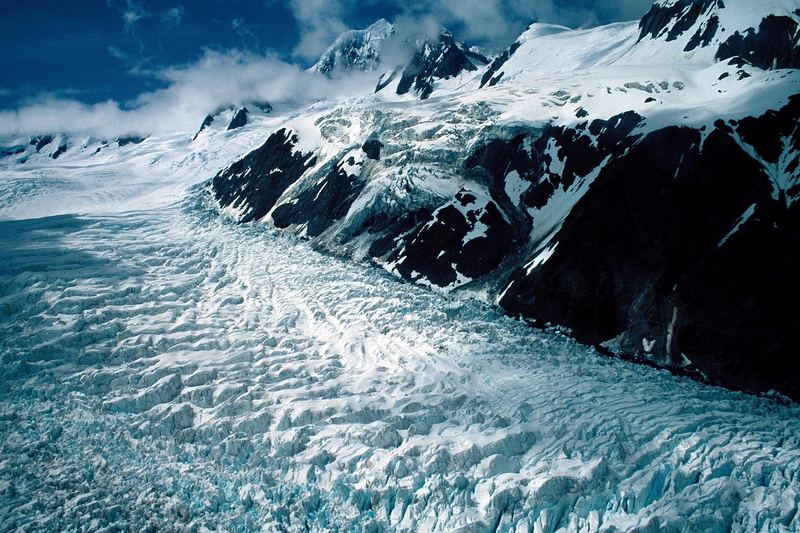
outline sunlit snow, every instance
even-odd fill
[[[335,157],[349,175],[372,165],[369,180],[336,230],[347,230],[378,210],[390,218],[421,206],[439,207],[466,185],[458,171],[469,149],[487,139],[552,124],[575,124],[579,107],[595,120],[633,109],[647,117],[644,131],[681,121],[698,128],[716,119],[758,114],[797,91],[800,75],[793,71],[757,71],[736,86],[717,80],[726,67],[699,53],[688,63],[681,40],[671,44],[669,62],[648,42],[636,47],[636,22],[578,30],[535,23],[521,38],[522,46],[504,67],[510,74],[494,87],[478,90],[479,72],[437,82],[432,98],[423,102],[386,91],[255,118],[234,132],[211,126],[192,142],[193,134],[155,135],[138,144],[108,147],[96,138],[72,139],[62,157],[51,159],[61,140],[19,165],[3,160],[0,176],[0,530],[42,530],[411,531],[797,531],[800,527],[800,407],[777,397],[757,397],[712,387],[664,371],[603,356],[555,331],[536,329],[485,303],[400,282],[384,270],[316,252],[308,242],[270,227],[269,215],[256,224],[235,224],[246,204],[220,212],[205,189],[208,179],[284,126],[299,135],[297,150],[319,156],[310,177]],[[535,269],[551,257],[558,243],[548,241],[599,173],[599,167],[555,196],[546,209],[530,210],[542,246],[528,268]],[[385,146],[380,163],[364,159],[358,147],[376,130]],[[526,185],[514,170],[503,187],[517,205]],[[481,223],[471,226],[470,240],[487,234]],[[297,201],[290,187],[278,203]],[[725,240],[754,213],[749,208]],[[552,146],[553,170],[564,164]]]
[[[3,384],[0,401],[0,529],[129,527],[294,530],[452,530],[583,531],[637,528],[706,530],[795,528],[800,466],[798,407],[703,385],[656,369],[607,358],[558,334],[535,330],[480,303],[452,298],[398,282],[384,273],[313,252],[307,244],[261,226],[240,226],[221,220],[200,189],[165,194],[162,182],[144,172],[125,174],[111,164],[39,168],[3,177],[3,218],[0,222],[0,330]],[[58,212],[57,197],[73,199],[88,214],[43,216]],[[20,217],[20,202],[34,215]],[[126,200],[133,190],[140,195],[134,204]]]

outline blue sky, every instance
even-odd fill
[[[165,66],[185,63],[197,59],[205,48],[220,49],[242,49],[261,53],[271,50],[289,57],[300,36],[297,22],[289,2],[267,1],[206,0],[200,2],[161,1],[53,0],[29,0],[24,2],[4,2],[3,15],[0,19],[0,48],[5,51],[0,57],[0,107],[9,107],[42,93],[66,96],[90,103],[108,99],[127,100],[164,84],[149,73]],[[398,10],[369,7],[348,17],[350,23],[356,26],[368,24],[381,16],[393,16]]]
[[[405,32],[417,28],[448,27],[461,40],[484,47],[487,52],[507,46],[533,21],[552,22],[574,27],[637,19],[647,10],[652,0],[197,0],[29,0],[22,2],[4,1],[0,30],[0,135],[22,135],[57,128],[62,131],[109,132],[112,125],[143,133],[163,129],[164,115],[169,113],[173,127],[186,127],[219,105],[257,97],[271,101],[319,99],[347,88],[327,86],[303,72],[338,34],[349,28],[363,28],[382,17],[394,22]]]

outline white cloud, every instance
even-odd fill
[[[338,0],[290,0],[290,5],[299,26],[299,41],[294,50],[295,55],[308,61],[314,61],[326,49],[339,34],[348,29],[342,19],[344,12],[344,5]]]
[[[314,101],[356,94],[374,89],[377,74],[371,73],[340,80],[330,80],[321,75],[307,72],[298,66],[284,62],[272,56],[261,56],[239,51],[217,52],[207,50],[200,60],[189,65],[164,69],[155,74],[168,85],[163,89],[146,93],[125,105],[112,101],[90,105],[74,100],[55,97],[48,95],[37,98],[20,109],[0,112],[0,136],[22,136],[50,133],[87,134],[107,138],[133,133],[143,135],[157,133],[195,131],[205,115],[221,105],[245,103],[252,100],[267,101],[280,108],[306,105]]]
[[[451,2],[444,0],[418,0],[402,3],[404,12],[398,21],[400,25],[420,30],[426,34],[430,34],[433,28],[437,34],[444,27],[456,32],[456,37],[461,40],[482,42],[481,44],[500,47],[510,43],[514,19],[504,14],[501,0],[462,0],[458,2]]]
[[[395,20],[399,31],[408,36],[433,36],[445,27],[457,32],[457,38],[484,46],[490,50],[502,48],[509,45],[530,23],[538,21],[563,24],[571,27],[586,26],[618,20],[631,20],[641,17],[654,0],[590,0],[579,2],[548,0],[381,0],[381,5],[392,5],[402,13]],[[295,51],[298,56],[308,61],[313,61],[339,33],[347,28],[346,20],[363,8],[364,0],[291,0],[290,5],[300,28],[300,39]]]
[[[122,12],[122,16],[125,29],[128,31],[132,31],[138,21],[142,19],[150,16],[147,10],[141,5],[133,0],[126,0],[126,5]]]
[[[239,51],[206,51],[198,61],[187,65],[162,69],[154,72],[141,69],[131,55],[117,48],[108,47],[108,52],[119,59],[131,63],[138,74],[156,77],[166,84],[166,88],[142,94],[135,101],[124,103],[109,101],[91,105],[63,97],[65,93],[42,95],[16,110],[0,111],[0,136],[53,133],[88,134],[106,138],[130,133],[143,134],[195,131],[204,115],[222,105],[238,104],[253,100],[268,101],[278,108],[305,105],[314,101],[371,92],[375,85],[377,74],[372,73],[331,80],[274,57]],[[600,21],[637,17],[646,10],[650,0],[623,0],[607,3],[596,0],[586,8],[569,10],[554,0],[463,0],[457,3],[446,0],[383,0],[396,3],[402,12],[397,21],[401,35],[395,40],[400,42],[414,36],[434,36],[445,26],[457,31],[460,38],[492,48],[506,47],[533,20],[557,22],[575,26]],[[289,0],[300,28],[300,36],[294,55],[311,62],[347,27],[343,20],[358,6],[356,0]],[[143,17],[152,16],[133,0],[126,0],[119,10],[125,21],[134,24]],[[164,13],[158,20],[179,23],[185,13],[178,7]],[[249,33],[243,21],[234,20],[231,25],[244,36]]]
[[[180,5],[175,7],[168,9],[162,13],[160,19],[162,23],[168,26],[176,27],[180,26],[185,15],[185,8]]]

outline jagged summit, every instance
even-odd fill
[[[268,115],[274,110],[270,103],[258,100],[253,100],[240,105],[230,104],[220,106],[205,117],[193,138],[194,141],[204,132],[216,124],[221,123],[227,124],[226,130],[228,131],[240,128],[248,124],[248,119],[255,114],[262,115]]]
[[[402,41],[396,38],[393,50],[386,50],[387,40],[397,34],[397,28],[383,18],[363,30],[350,30],[341,34],[323,54],[315,65],[309,70],[330,76],[335,73],[342,74],[354,71],[363,72],[382,68],[386,70],[379,80],[375,92],[380,92],[396,80],[395,93],[399,95],[415,92],[421,100],[428,98],[433,91],[436,80],[445,80],[466,72],[473,72],[489,63],[488,59],[476,49],[456,40],[450,31],[443,29],[438,37]],[[386,55],[396,58],[404,58],[396,64],[387,61]]]
[[[464,72],[473,72],[488,64],[489,60],[479,52],[456,40],[449,30],[444,29],[437,39],[424,39],[417,41],[413,55],[407,65],[397,67],[383,74],[376,88],[376,92],[380,92],[394,81],[399,73],[400,77],[395,89],[396,94],[403,95],[413,91],[421,99],[427,99],[433,91],[437,80],[445,80],[459,75]]]
[[[393,34],[395,30],[393,25],[384,19],[380,19],[364,30],[350,30],[341,34],[320,57],[316,64],[312,66],[310,70],[331,76],[335,72],[375,70],[381,61],[381,47],[385,40]]]
[[[227,128],[227,131],[229,131],[243,127],[247,124],[249,111],[247,107],[242,107],[236,111]]]
[[[412,90],[418,94],[421,99],[427,99],[433,91],[435,80],[440,79],[448,79],[461,73],[477,71],[479,67],[488,64],[489,60],[481,54],[473,51],[463,43],[456,41],[451,31],[444,30],[436,41],[426,40],[419,46],[410,62],[403,71],[396,89],[397,94],[405,94]]]

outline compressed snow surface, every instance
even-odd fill
[[[394,280],[383,272],[318,254],[306,244],[260,226],[236,226],[203,205],[196,188],[181,202],[141,211],[21,219],[0,221],[0,365],[0,530],[134,529],[149,525],[161,529],[281,530],[534,531],[669,528],[696,531],[797,530],[800,450],[799,408],[703,385],[669,373],[608,358],[556,334],[532,329],[476,302],[455,300]],[[20,183],[0,181],[4,195]]]

